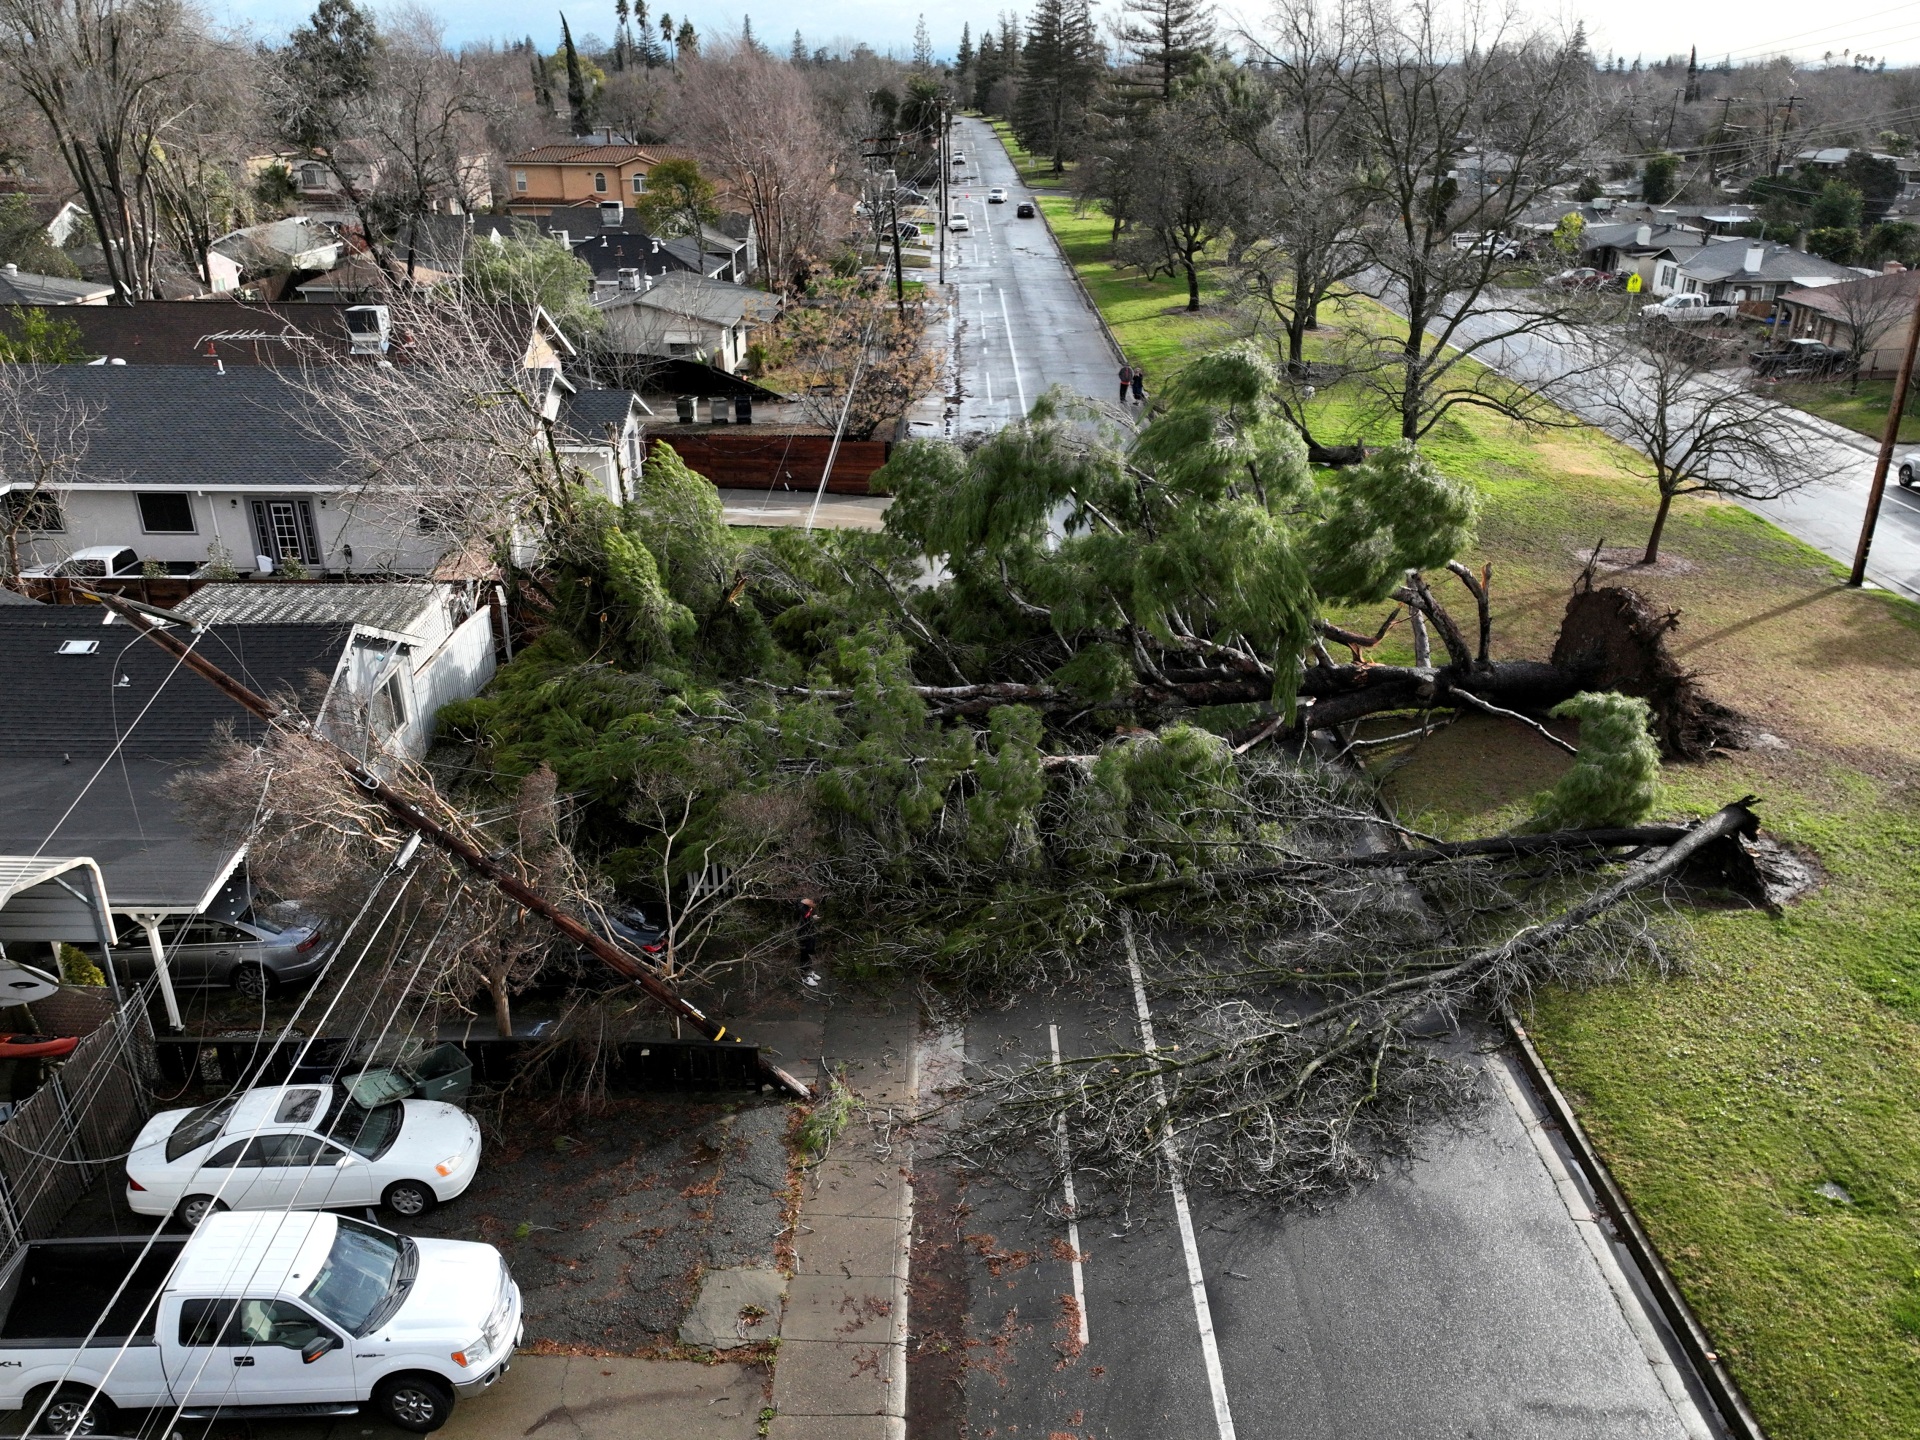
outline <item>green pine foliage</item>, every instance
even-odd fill
[[[1612,692],[1584,692],[1558,704],[1550,713],[1559,718],[1578,718],[1580,725],[1578,753],[1572,768],[1536,802],[1536,811],[1526,828],[1538,831],[1635,825],[1651,814],[1658,800],[1660,785],[1660,752],[1648,729],[1650,710],[1645,700]]]

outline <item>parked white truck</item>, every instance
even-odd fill
[[[1642,320],[1653,321],[1671,321],[1681,323],[1731,323],[1738,318],[1738,305],[1712,302],[1705,295],[1694,293],[1670,295],[1656,303],[1645,306],[1639,313]]]
[[[379,1419],[419,1434],[444,1425],[458,1397],[490,1387],[507,1369],[521,1339],[521,1297],[498,1250],[487,1244],[407,1237],[333,1213],[228,1213],[211,1214],[189,1237],[47,1240],[25,1244],[0,1270],[0,1409],[43,1410],[33,1433],[87,1436],[117,1434],[119,1410],[178,1409],[186,1420],[350,1416],[366,1404]]]

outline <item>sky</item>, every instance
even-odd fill
[[[1699,46],[1702,64],[1730,55],[1737,62],[1785,53],[1816,62],[1826,53],[1862,52],[1896,65],[1920,64],[1920,3],[1889,5],[1882,0],[1848,0],[1814,7],[1791,0],[1623,0],[1587,9],[1568,5],[1524,5],[1541,22],[1568,25],[1583,16],[1596,54],[1655,59]],[[964,22],[976,32],[1001,8],[1020,10],[1018,2],[995,0],[995,10],[957,0],[784,0],[755,11],[754,0],[694,0],[683,7],[665,0],[676,20],[690,17],[702,33],[736,32],[747,14],[761,40],[784,53],[797,27],[811,47],[862,40],[877,50],[909,54],[916,18],[924,13],[937,53],[951,57]],[[560,7],[534,9],[512,0],[424,0],[443,19],[450,42],[531,35],[544,46],[558,43]],[[312,0],[216,0],[214,10],[268,38],[283,34],[312,11]],[[612,36],[613,0],[565,0],[563,8],[576,35]],[[1220,6],[1224,29],[1257,24],[1266,0],[1233,0]],[[1115,11],[1121,0],[1096,0],[1096,15]]]

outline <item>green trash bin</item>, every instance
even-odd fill
[[[412,1082],[414,1095],[418,1098],[458,1104],[468,1095],[472,1084],[473,1067],[470,1059],[458,1045],[444,1043],[402,1061],[400,1068]]]

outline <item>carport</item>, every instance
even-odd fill
[[[97,943],[101,948],[103,966],[117,1004],[122,995],[111,952],[117,938],[101,869],[88,857],[0,856],[0,947],[16,947],[39,942],[53,947],[51,974],[61,974],[58,950],[60,943]],[[159,978],[171,1013],[174,1004],[163,957],[156,952]],[[17,949],[8,948],[9,958],[18,961],[26,959]]]

